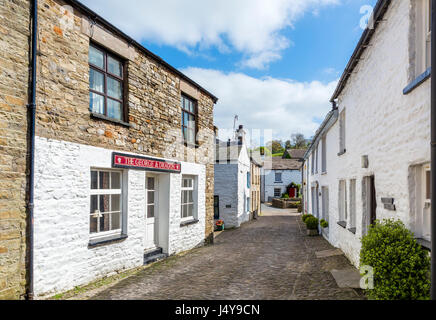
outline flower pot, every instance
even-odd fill
[[[216,231],[224,231],[224,225],[220,226],[218,226],[216,227]]]

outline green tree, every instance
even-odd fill
[[[283,153],[284,151],[283,144],[281,140],[274,140],[267,144],[267,147],[271,150],[272,154],[274,154]]]
[[[300,133],[296,133],[291,136],[292,143],[292,147],[296,149],[300,149],[308,147],[307,146],[307,144],[306,139],[304,135]]]

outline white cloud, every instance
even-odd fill
[[[241,73],[224,73],[217,70],[194,68],[188,68],[181,71],[204,86],[218,97],[219,101],[215,108],[215,125],[221,130],[231,130],[233,126],[233,118],[236,113],[239,117],[239,123],[244,125],[248,129],[273,129],[275,137],[285,140],[290,139],[292,133],[301,132],[308,138],[314,135],[320,124],[318,119],[323,119],[331,108],[329,101],[338,81],[324,84],[318,81],[304,83],[286,79],[267,78],[261,79],[254,78]]]
[[[289,46],[290,40],[279,33],[294,24],[302,15],[310,10],[319,11],[320,7],[328,5],[338,4],[340,0],[185,0],[122,0],[81,0],[84,4],[88,6],[138,41],[146,40],[161,44],[170,45],[185,51],[200,50],[211,47],[215,47],[223,53],[234,51],[242,53],[245,58],[239,65],[254,68],[264,68],[271,62],[281,58],[281,51]]]

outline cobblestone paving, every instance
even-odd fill
[[[91,298],[91,299],[140,300],[182,299],[191,300],[290,300],[335,299],[340,300],[365,299],[361,293],[352,289],[338,287],[329,270],[352,268],[345,256],[337,256],[319,259],[315,257],[315,251],[334,249],[331,245],[321,237],[309,237],[305,235],[303,225],[299,216],[289,210],[268,210],[256,221],[250,222],[235,230],[226,231],[216,238],[214,245],[200,248],[180,257],[172,258],[172,263],[161,262],[123,281]]]

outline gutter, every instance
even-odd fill
[[[436,228],[436,80],[432,75],[431,80],[431,191],[431,262],[431,299],[436,301]],[[432,0],[432,20],[433,22],[431,28],[431,65],[436,67],[436,0]]]
[[[337,99],[340,94],[345,87],[348,80],[350,76],[359,62],[362,55],[365,50],[369,46],[369,43],[376,29],[378,24],[382,19],[387,10],[391,0],[378,0],[378,1],[368,22],[368,26],[363,33],[343,73],[341,77],[337,87],[330,101],[333,102]]]
[[[142,45],[109,22],[87,7],[78,1],[76,0],[66,0],[67,3],[69,3],[81,11],[96,22],[98,22],[107,29],[108,29],[115,34],[123,38],[130,44],[136,47],[146,55],[158,62],[176,74],[181,78],[205,93],[210,96],[215,104],[218,102],[218,98],[194,81],[178,70],[174,67],[169,64],[160,57],[156,55],[147,49]]]
[[[27,105],[30,116],[29,130],[30,148],[29,152],[30,156],[29,173],[29,191],[28,202],[29,224],[29,252],[29,260],[28,264],[29,268],[29,285],[27,299],[33,300],[34,296],[34,253],[33,249],[34,245],[34,185],[35,151],[35,134],[36,112],[36,89],[37,47],[38,21],[38,0],[33,0],[32,13],[32,35],[31,70],[32,70],[31,74],[30,87],[31,93],[29,97],[29,104]]]

